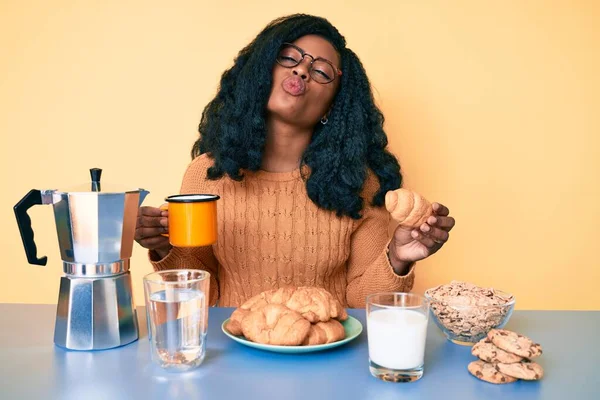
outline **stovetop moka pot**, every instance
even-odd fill
[[[38,257],[31,221],[26,211],[34,205],[49,204],[53,205],[58,241],[63,267],[64,275],[61,279],[55,327],[54,342],[59,346],[74,350],[93,350],[113,348],[130,343],[138,339],[138,324],[133,299],[129,264],[132,253],[138,209],[149,192],[140,188],[126,190],[100,183],[102,169],[94,168],[90,170],[91,182],[68,190],[31,190],[14,206],[14,210],[28,262],[35,265],[46,265],[47,257]]]

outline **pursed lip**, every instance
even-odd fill
[[[282,82],[282,87],[284,91],[293,96],[300,96],[304,94],[306,90],[306,85],[303,79],[298,76],[291,76],[287,78]]]

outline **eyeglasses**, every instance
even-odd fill
[[[300,64],[304,59],[304,57],[310,57],[311,59],[309,70],[310,75],[312,79],[321,84],[326,84],[332,82],[336,77],[342,75],[342,71],[336,67],[328,60],[321,58],[315,58],[311,55],[307,53],[302,49],[290,43],[283,43],[276,60],[278,64],[286,68],[292,68]]]

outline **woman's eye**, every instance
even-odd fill
[[[323,78],[327,79],[331,79],[331,78],[325,71],[319,70],[314,70],[317,74],[321,75]]]
[[[278,57],[278,62],[288,65],[293,65],[298,63],[297,59],[292,55],[286,54],[280,54]]]

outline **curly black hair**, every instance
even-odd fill
[[[402,179],[399,162],[387,149],[388,140],[383,128],[384,116],[375,104],[369,80],[362,64],[356,54],[346,46],[346,40],[329,21],[323,18],[304,14],[295,14],[273,20],[257,36],[253,41],[239,52],[232,67],[223,73],[216,96],[204,109],[199,126],[200,138],[194,143],[191,153],[192,159],[206,152],[215,161],[207,173],[209,179],[217,179],[226,174],[233,180],[243,180],[242,170],[257,171],[260,167],[266,135],[266,108],[271,89],[272,72],[279,49],[284,42],[292,42],[303,36],[311,34],[318,35],[329,41],[341,56],[342,75],[339,89],[334,99],[327,125],[317,124],[314,130],[311,142],[302,157],[302,164],[310,167],[310,174],[306,180],[308,197],[321,208],[336,211],[338,216],[346,215],[354,219],[360,219],[364,204],[360,195],[369,169],[375,174],[379,181],[379,189],[372,199],[372,206],[383,206],[386,192],[401,187]]]

